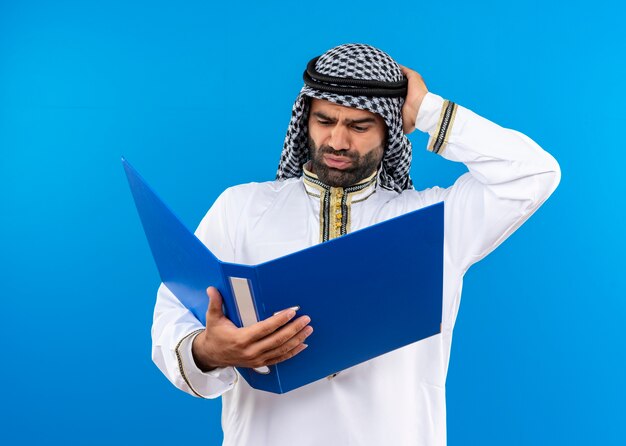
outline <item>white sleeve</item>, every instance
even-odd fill
[[[194,396],[206,398],[216,398],[233,387],[237,380],[236,372],[233,367],[221,368],[205,373],[200,370],[195,363],[191,350],[193,340],[204,328],[188,309],[184,307],[167,287],[162,284],[158,290],[154,313],[152,329],[152,359],[165,376],[178,388]],[[215,203],[204,218],[196,231],[196,235],[208,246],[207,239],[211,240],[211,249],[216,255],[227,250],[231,240],[229,233],[223,231],[227,226],[225,219],[225,206],[224,193]]]
[[[430,135],[428,149],[452,161],[463,162],[470,171],[461,176],[452,187],[445,189],[432,189],[434,199],[445,202],[445,256],[457,270],[464,273],[470,266],[490,253],[534,213],[556,188],[560,180],[560,168],[554,158],[526,136],[514,130],[504,128],[464,108],[429,92],[425,97],[418,113],[416,127]]]

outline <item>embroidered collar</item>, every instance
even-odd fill
[[[371,196],[376,191],[377,179],[377,172],[375,172],[369,177],[354,185],[345,188],[339,187],[332,187],[325,184],[314,174],[308,170],[305,165],[303,169],[303,181],[307,194],[320,200],[320,242],[324,242],[337,237],[344,235],[350,231],[351,204],[365,200]]]
[[[378,172],[375,172],[367,178],[354,185],[345,188],[337,187],[332,187],[322,182],[317,175],[308,170],[306,164],[303,169],[303,181],[307,194],[319,198],[323,191],[330,192],[341,195],[348,195],[350,198],[350,203],[354,203],[362,201],[368,198],[375,192],[377,184],[377,178]]]

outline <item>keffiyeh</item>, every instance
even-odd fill
[[[314,70],[324,78],[328,76],[356,80],[352,85],[340,85],[322,81],[319,88],[305,76],[307,83],[300,92],[294,105],[277,173],[278,180],[302,176],[302,166],[309,160],[308,136],[309,98],[323,99],[341,105],[365,110],[380,115],[387,124],[387,140],[379,175],[380,186],[386,189],[400,191],[414,188],[409,175],[411,161],[411,143],[403,132],[401,109],[404,103],[404,97],[393,97],[364,94],[368,93],[358,83],[363,80],[396,86],[405,81],[399,65],[386,53],[371,46],[363,44],[344,44],[328,51],[314,61]],[[354,89],[356,95],[345,94],[350,88]],[[372,94],[381,94],[374,89]],[[342,93],[331,92],[334,90]]]

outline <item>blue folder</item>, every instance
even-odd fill
[[[203,325],[208,304],[206,287],[215,286],[223,296],[226,317],[239,327],[263,320],[286,308],[300,306],[299,314],[310,316],[314,332],[307,340],[308,348],[291,359],[265,369],[236,368],[252,388],[282,394],[391,351],[440,333],[442,314],[444,204],[439,203],[391,219],[285,256],[256,265],[245,265],[220,261],[175,215],[127,161],[122,160],[138,212],[162,281]]]

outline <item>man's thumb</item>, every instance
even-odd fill
[[[211,315],[211,316],[216,318],[224,316],[222,308],[222,297],[218,290],[214,287],[208,287],[207,290],[207,294],[209,298],[209,303],[208,307],[207,316]]]

